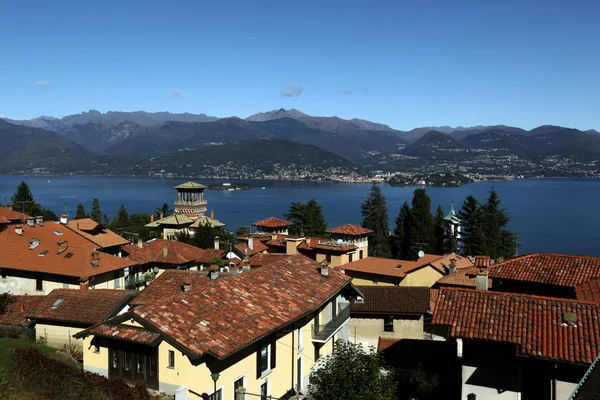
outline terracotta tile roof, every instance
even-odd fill
[[[295,256],[282,253],[260,253],[262,254],[257,254],[249,258],[248,260],[250,263],[251,267],[259,267],[265,265],[276,263],[281,260],[286,258],[295,257]]]
[[[97,289],[82,290],[76,289],[54,289],[28,314],[28,318],[40,321],[50,321],[88,325],[92,325],[103,321],[124,307],[134,293],[123,290]],[[55,307],[53,307],[61,298],[63,301]]]
[[[34,322],[28,320],[26,317],[31,310],[35,307],[43,300],[43,296],[29,296],[26,295],[22,296],[11,296],[14,301],[8,304],[7,309],[5,313],[0,314],[0,325],[22,325],[27,326]]]
[[[363,303],[355,302],[351,305],[351,315],[370,314],[384,314],[388,315],[409,314],[425,314],[430,308],[430,288],[424,287],[380,286],[375,285],[371,286],[357,286],[357,289],[364,294],[364,299]]]
[[[128,244],[121,249],[128,254],[126,258],[133,260],[140,265],[150,263],[160,263],[178,265],[186,264],[197,260],[204,257],[205,250],[179,241],[162,239],[153,239],[143,243],[141,248],[136,244]]]
[[[285,248],[287,246],[285,238],[278,238],[267,241],[266,244],[268,246],[279,247],[283,247]]]
[[[151,346],[156,346],[161,339],[160,334],[154,333],[147,330],[135,327],[120,325],[101,324],[92,328],[90,331],[94,335],[111,339],[115,339]]]
[[[205,264],[210,262],[215,258],[222,258],[228,253],[226,250],[214,249],[204,249],[201,253],[200,257],[196,260],[201,263],[205,263]]]
[[[309,240],[305,240],[300,244],[298,246],[299,249],[303,249],[310,250],[317,249],[338,252],[347,252],[358,248],[354,244],[340,245],[331,240],[324,239],[320,238],[309,238]]]
[[[191,225],[194,221],[189,217],[185,215],[181,214],[173,214],[175,215],[168,216],[163,218],[149,223],[145,225],[145,227],[154,228],[160,227],[161,225],[182,227],[183,226],[187,226]]]
[[[230,355],[270,333],[315,310],[337,293],[350,284],[350,278],[333,269],[329,271],[329,277],[320,275],[318,263],[299,254],[268,265],[222,279],[214,280],[195,289],[193,285],[190,290],[143,305],[134,307],[131,313],[137,318],[172,340],[190,356],[197,358],[209,353],[220,359]],[[146,290],[161,282],[156,279]]]
[[[387,338],[379,337],[378,341],[377,352],[381,352],[402,340],[401,338]]]
[[[429,311],[434,311],[438,300],[439,294],[439,289],[430,289],[430,306]]]
[[[454,263],[456,270],[472,267],[474,264],[466,257],[459,255],[455,253],[451,253],[443,256],[435,256],[439,258],[438,259],[431,261],[430,264],[439,271],[443,273],[447,272],[453,263]]]
[[[95,252],[96,244],[58,223],[46,221],[42,227],[36,224],[34,228],[26,224],[19,225],[22,229],[22,234],[18,235],[15,230],[17,226],[11,226],[0,233],[0,269],[9,269],[83,278],[99,275],[107,272],[120,270],[136,264],[135,262],[99,251]],[[35,239],[39,240],[39,245],[31,250],[29,242]],[[59,253],[59,241],[65,241],[61,246],[67,249]],[[92,263],[93,254],[97,254],[98,262]]]
[[[107,228],[86,217],[85,219],[72,220],[67,222],[67,227],[91,241],[102,248],[125,245],[129,243],[129,241]]]
[[[340,234],[345,235],[356,236],[367,235],[374,232],[372,230],[359,226],[351,224],[346,224],[341,226],[329,229],[324,232],[334,234]]]
[[[458,269],[453,274],[447,275],[443,277],[438,280],[436,286],[448,286],[468,288],[476,288],[476,276],[480,269],[479,267],[471,267],[467,268]],[[491,288],[494,282],[488,277],[488,288]]]
[[[600,305],[587,302],[500,292],[441,288],[438,300],[431,324],[447,326],[449,330],[448,337],[518,344],[520,355],[581,364],[591,364],[600,352]],[[574,312],[576,317],[576,326],[570,326],[562,322],[564,312]]]
[[[600,279],[596,279],[584,283],[580,285],[575,288],[576,298],[579,300],[598,302],[600,302]]]
[[[509,259],[490,268],[490,278],[495,279],[503,279],[537,283],[575,288],[577,286],[588,281],[600,278],[600,258],[594,257],[539,253],[536,253]]]
[[[130,305],[139,305],[152,302],[158,299],[169,297],[183,292],[182,286],[186,283],[188,288],[193,288],[204,287],[208,285],[210,279],[208,275],[208,270],[202,271],[176,270],[170,269],[165,271],[161,274],[153,281],[138,295],[130,301]],[[223,275],[218,278],[223,279],[229,275]]]
[[[25,221],[26,219],[31,218],[30,216],[9,208],[0,206],[0,224],[5,224],[13,222]]]
[[[343,268],[348,271],[354,271],[402,278],[406,276],[406,273],[412,271],[429,264],[430,262],[439,258],[441,256],[431,255],[426,255],[418,261],[411,261],[372,257],[364,258],[344,265]]]
[[[249,250],[247,242],[243,242],[239,243],[234,246],[240,255],[251,256],[268,250],[268,248],[262,241],[258,240],[254,240],[253,246],[253,250]]]
[[[203,185],[192,181],[188,181],[188,182],[183,183],[172,188],[177,189],[205,189],[208,187]]]
[[[475,259],[474,266],[479,267],[486,268],[490,266],[490,256],[476,256],[474,257]]]
[[[252,226],[271,228],[281,228],[286,227],[293,226],[293,223],[290,222],[279,218],[274,217],[270,217],[265,219],[252,223]]]

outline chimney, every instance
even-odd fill
[[[40,226],[43,226],[43,216],[36,216],[35,219],[36,223]]]
[[[9,210],[13,210],[13,205],[12,203],[8,203],[7,205],[6,203],[6,208]]]
[[[150,216],[150,221],[151,223],[154,222],[155,217],[154,213],[151,213]]]
[[[23,233],[23,231],[22,226],[18,225],[16,226],[15,227],[15,233],[18,235],[22,235]]]
[[[97,250],[93,250],[91,254],[91,263],[92,267],[98,267],[100,262],[99,253]]]
[[[328,277],[328,266],[326,261],[324,259],[320,264],[320,272],[322,276]]]
[[[142,239],[138,239],[137,244],[137,245],[139,248],[143,248],[143,241]]]
[[[181,287],[182,292],[186,292],[190,290],[191,286],[191,281],[184,281]]]
[[[165,213],[161,212],[159,214],[159,219],[163,219],[164,218],[164,214]]]
[[[214,238],[214,249],[218,250],[220,249],[219,242],[219,238],[220,237],[216,236]]]
[[[24,308],[24,304],[21,303],[20,306],[20,311],[23,312],[24,312],[25,306]]]
[[[80,290],[88,290],[89,288],[89,280],[85,279],[86,280],[82,279],[80,281]]]
[[[286,242],[286,254],[291,255],[299,254],[298,253],[297,247],[301,244],[304,239],[303,235],[299,237],[291,237],[289,236],[285,238]]]
[[[211,280],[215,280],[218,279],[219,273],[218,266],[215,264],[214,264],[211,266],[210,277]]]
[[[246,258],[245,258],[242,263],[241,270],[243,271],[247,271],[251,269],[251,266],[249,260]]]
[[[479,272],[476,276],[476,289],[479,290],[488,290],[488,276],[487,271]]]
[[[61,240],[57,242],[58,247],[57,252],[57,254],[61,254],[68,249],[68,242],[64,240]]]
[[[214,210],[211,210],[210,214],[210,218],[212,219],[216,219],[215,218]]]
[[[35,223],[35,219],[33,218],[28,218],[27,221],[27,225],[31,227],[34,227]]]
[[[452,274],[456,272],[456,261],[457,260],[454,259],[450,260],[450,265],[448,275]]]
[[[39,246],[40,242],[38,239],[33,238],[28,242],[29,244],[29,250],[33,250]]]
[[[250,236],[248,239],[248,246],[249,250],[253,251],[254,249],[254,238]]]
[[[163,258],[166,258],[168,255],[168,245],[166,244],[164,244],[162,248],[162,254]]]
[[[481,272],[483,269],[487,269],[490,265],[490,257],[488,256],[476,256],[475,255],[474,266],[479,268]]]
[[[65,214],[61,214],[60,217],[60,223],[64,225],[66,225],[68,221],[67,215]]]
[[[576,326],[577,324],[577,316],[575,312],[574,312],[567,311],[562,313],[562,322],[568,326]]]

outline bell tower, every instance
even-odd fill
[[[204,217],[207,210],[207,202],[204,198],[204,191],[207,187],[201,184],[189,181],[174,187],[177,191],[177,198],[174,204],[174,215],[185,215],[194,220],[200,217]]]

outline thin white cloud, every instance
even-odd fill
[[[353,90],[349,89],[345,90],[343,90],[339,93],[346,95],[352,95],[354,93]]]
[[[171,92],[171,96],[176,97],[180,99],[186,99],[187,97],[185,92],[179,89],[173,89]]]
[[[281,94],[282,97],[296,97],[300,96],[303,90],[303,88],[301,84],[289,84],[287,88]]]
[[[50,87],[50,82],[46,81],[36,81],[35,84],[40,87],[45,89]]]

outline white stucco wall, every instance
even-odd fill
[[[366,348],[372,346],[377,348],[379,337],[391,338],[414,339],[424,339],[423,324],[423,316],[419,319],[394,319],[394,332],[384,332],[384,318],[377,319],[373,318],[360,318],[352,317],[350,320],[350,339],[355,339],[357,343],[361,343]]]

